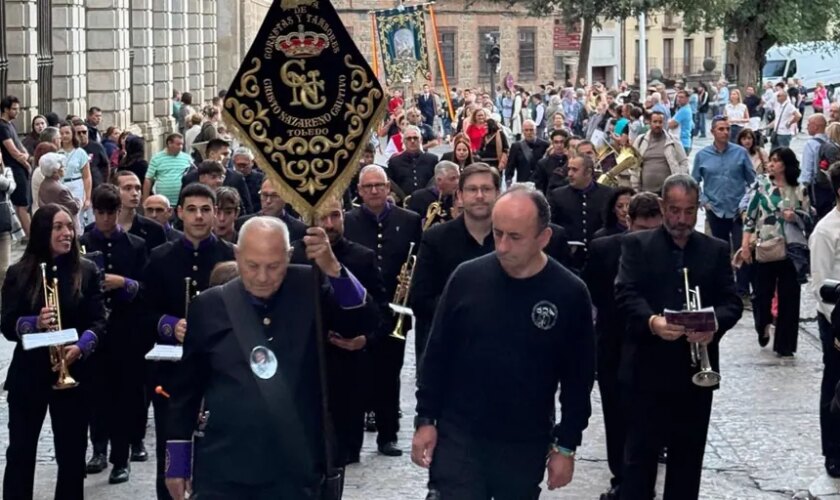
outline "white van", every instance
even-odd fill
[[[840,44],[832,42],[806,42],[772,47],[766,52],[766,61],[762,71],[762,82],[769,81],[775,84],[783,79],[786,81],[790,78],[799,78],[810,93],[806,101],[810,101],[817,82],[822,82],[828,90],[828,97],[832,96],[835,88],[840,88]]]

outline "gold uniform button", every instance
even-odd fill
[[[382,239],[383,237],[382,233],[380,233],[377,235],[378,239]]]
[[[265,326],[269,326],[271,323],[271,319],[267,317],[266,316],[263,320],[263,323]]]

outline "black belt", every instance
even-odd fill
[[[64,179],[64,182],[72,182],[83,179],[80,177],[82,176],[71,179]]]

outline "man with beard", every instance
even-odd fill
[[[349,211],[345,218],[345,236],[349,240],[371,249],[376,255],[377,266],[384,280],[386,297],[393,298],[398,282],[398,278],[402,265],[406,262],[412,242],[416,247],[421,237],[421,218],[416,213],[396,206],[389,200],[389,181],[383,168],[377,165],[368,165],[361,170],[359,178],[359,193],[363,201],[362,205]],[[397,434],[399,430],[400,390],[400,374],[404,361],[405,341],[389,336],[395,326],[394,316],[387,314],[382,324],[382,339],[370,347],[370,398],[369,407],[375,414],[375,427],[378,432],[377,447],[379,452],[387,456],[401,456],[403,451],[397,447]]]
[[[426,186],[434,175],[434,168],[438,161],[437,155],[424,152],[421,145],[421,132],[417,127],[409,125],[403,132],[403,141],[405,148],[403,152],[392,156],[388,162],[388,170],[390,178],[402,192],[405,196]]]
[[[698,497],[704,452],[714,391],[717,387],[701,387],[692,383],[692,377],[700,368],[692,365],[691,341],[705,347],[713,370],[719,372],[718,346],[721,338],[741,317],[743,305],[735,289],[728,244],[694,230],[699,206],[699,186],[689,175],[679,174],[667,178],[663,186],[664,227],[651,231],[644,231],[626,235],[622,242],[621,257],[615,290],[617,307],[625,322],[619,379],[626,401],[627,431],[620,499],[648,499],[655,485],[658,455],[663,446],[668,448],[664,499],[694,499]],[[692,331],[668,322],[663,314],[666,309],[678,311],[687,309],[684,271],[688,273],[688,287],[701,290],[703,307],[714,307],[717,331]]]
[[[129,171],[119,171],[116,175],[114,181],[120,192],[121,204],[118,216],[118,224],[129,233],[143,238],[146,243],[147,252],[150,252],[167,241],[166,234],[162,226],[153,220],[138,214],[136,209],[140,206],[141,190],[141,183],[135,174]],[[90,224],[86,230],[93,227]]]
[[[566,153],[565,144],[569,134],[563,130],[554,130],[551,134],[551,147],[548,155],[538,161],[535,169],[532,175],[532,179],[538,189],[547,195],[554,189],[568,184],[568,157]]]
[[[681,173],[688,173],[688,158],[681,141],[664,131],[665,115],[659,112],[652,112],[650,120],[650,130],[637,138],[632,146],[637,150],[642,161],[638,169],[631,169],[631,187],[639,191],[650,192],[659,195],[665,179],[671,175]]]
[[[364,432],[364,381],[363,364],[365,359],[362,351],[372,345],[383,332],[378,326],[372,330],[347,338],[331,331],[328,338],[330,345],[326,348],[330,408],[337,439],[337,467],[359,462]],[[326,232],[333,253],[340,264],[356,277],[377,305],[383,318],[391,315],[381,273],[376,266],[377,259],[373,251],[349,240],[344,237],[344,213],[339,199],[331,199],[322,205],[316,216],[315,224]],[[306,256],[306,247],[301,240],[292,243],[292,264],[313,264]]]
[[[595,239],[590,246],[590,259],[583,271],[582,278],[587,285],[596,311],[595,329],[597,345],[596,353],[597,367],[597,376],[602,402],[609,469],[613,476],[610,490],[601,495],[601,500],[617,500],[619,497],[626,430],[618,381],[618,374],[621,355],[621,343],[624,330],[624,322],[615,305],[614,284],[618,271],[622,240],[626,233]],[[659,197],[651,193],[642,193],[632,197],[629,208],[628,231],[633,232],[658,228],[663,223]]]
[[[91,169],[92,183],[93,188],[109,180],[110,174],[110,162],[104,148],[98,141],[89,137],[91,128],[87,126],[85,122],[80,119],[74,119],[72,123],[74,131],[79,140],[80,147],[87,153]]]
[[[406,204],[406,208],[415,212],[423,218],[424,227],[429,227],[434,223],[447,221],[451,219],[451,214],[454,198],[458,185],[460,174],[458,165],[449,161],[442,161],[435,166],[435,184],[431,187],[423,188],[412,193]],[[426,220],[429,207],[433,202],[440,202],[441,212],[432,222]]]
[[[302,222],[289,214],[286,209],[286,203],[279,195],[272,181],[267,177],[263,182],[259,194],[262,207],[259,213],[240,216],[236,221],[235,228],[238,231],[244,224],[248,220],[256,216],[268,216],[281,219],[286,224],[291,240],[297,240],[303,238],[306,232],[306,225]]]
[[[518,182],[525,182],[531,180],[533,174],[537,167],[537,163],[544,157],[550,143],[536,136],[536,126],[532,120],[527,120],[523,122],[522,129],[523,140],[514,142],[510,149],[507,166],[505,170],[505,177],[507,184],[511,183],[515,174]]]
[[[167,241],[172,241],[180,239],[183,234],[171,225],[171,221],[173,216],[172,209],[167,198],[161,195],[151,195],[143,202],[144,213],[147,217],[161,225],[164,229]]]

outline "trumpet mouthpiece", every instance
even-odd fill
[[[170,395],[164,390],[162,386],[157,386],[155,389],[155,393],[164,397],[168,399],[170,398]]]

